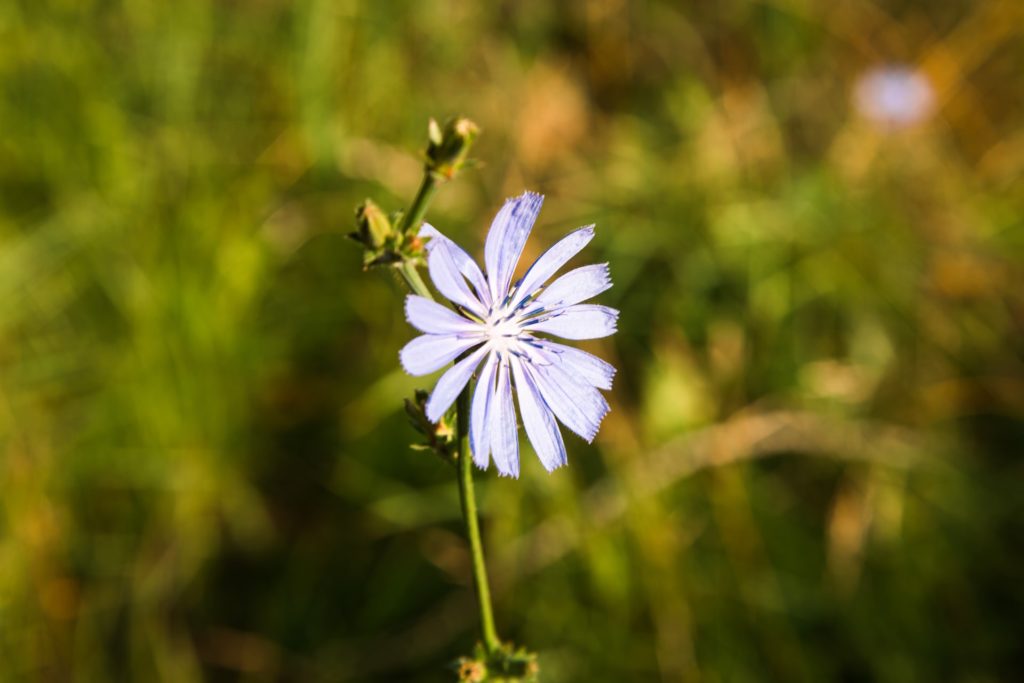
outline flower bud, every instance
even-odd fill
[[[431,450],[447,461],[453,462],[453,446],[455,434],[454,426],[448,416],[443,417],[436,425],[426,417],[426,404],[429,398],[429,393],[423,390],[416,390],[412,399],[405,399],[405,409],[413,427],[427,439],[425,443],[413,446],[414,450]]]
[[[383,246],[392,233],[392,226],[386,214],[372,201],[368,199],[356,208],[357,239],[369,248],[377,249]]]
[[[444,179],[451,179],[466,163],[469,150],[479,131],[476,124],[464,117],[456,117],[449,120],[442,129],[435,120],[431,119],[428,130],[429,143],[426,152],[428,171]]]

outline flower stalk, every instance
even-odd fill
[[[495,654],[501,646],[494,622],[489,586],[479,526],[474,489],[469,439],[470,389],[468,385],[460,394],[456,404],[458,449],[457,462],[461,506],[472,559],[472,567],[480,614],[482,639],[485,651],[488,656]]]
[[[414,261],[408,260],[403,260],[398,268],[400,272],[410,289],[416,294],[424,297],[433,300],[433,296],[420,275],[417,266]]]
[[[404,214],[399,225],[399,230],[408,233],[417,228],[423,221],[426,211],[436,194],[438,186],[438,180],[428,167],[425,171],[416,195],[406,214]]]

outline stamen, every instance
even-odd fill
[[[484,320],[477,315],[460,305],[456,304],[455,305],[456,310],[464,317],[470,320],[481,324],[485,324],[485,320]]]
[[[542,306],[524,314],[520,318],[520,322],[523,322],[529,319],[539,316],[543,314],[548,311]]]

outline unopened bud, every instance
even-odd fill
[[[426,443],[420,445],[417,450],[432,450],[447,461],[452,462],[451,448],[455,433],[454,426],[447,416],[442,417],[436,425],[426,417],[426,405],[429,398],[428,392],[421,390],[416,390],[412,399],[405,399],[405,409],[413,427],[426,438]]]
[[[479,132],[477,125],[467,118],[456,117],[449,120],[442,129],[432,118],[428,130],[429,142],[426,153],[428,170],[444,179],[451,179],[466,163],[470,148]]]
[[[386,215],[372,200],[368,199],[356,208],[357,233],[360,241],[368,247],[375,249],[380,248],[392,234],[392,225]]]

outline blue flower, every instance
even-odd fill
[[[441,376],[426,406],[427,419],[438,422],[479,367],[478,381],[471,401],[470,442],[474,463],[485,470],[492,456],[501,475],[519,477],[519,461],[516,414],[512,399],[514,385],[525,431],[546,470],[551,471],[567,463],[566,452],[557,421],[591,443],[609,407],[599,389],[610,390],[615,370],[610,364],[586,352],[545,339],[540,333],[576,340],[606,337],[614,333],[619,312],[608,307],[581,303],[612,287],[607,264],[579,267],[546,284],[549,279],[593,238],[594,226],[583,227],[567,235],[538,258],[518,281],[512,284],[513,273],[544,198],[530,191],[507,201],[494,219],[485,243],[486,276],[466,252],[426,223],[419,234],[428,239],[428,270],[436,289],[454,304],[455,311],[421,296],[409,295],[405,303],[408,322],[425,334],[412,340],[399,352],[403,368],[414,377],[431,373],[459,358],[455,365]]]
[[[923,73],[905,65],[893,64],[870,70],[859,79],[854,94],[854,101],[861,114],[876,123],[895,128],[904,128],[923,121],[932,113],[935,102],[935,92],[931,83]]]

